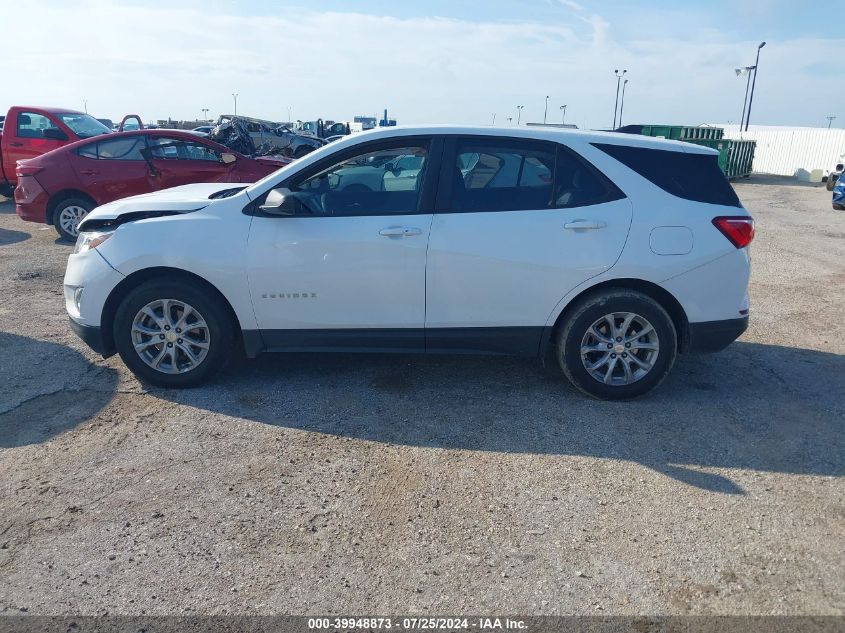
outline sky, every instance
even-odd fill
[[[206,107],[212,116],[234,111],[232,93],[237,93],[238,113],[276,120],[348,119],[356,115],[377,115],[385,109],[402,124],[445,123],[492,125],[516,124],[518,105],[524,105],[520,121],[542,122],[548,94],[547,121],[560,122],[566,104],[566,122],[585,128],[606,128],[612,125],[617,82],[613,70],[627,69],[623,123],[697,124],[739,122],[746,83],[733,69],[754,64],[758,43],[767,41],[761,53],[752,113],[752,124],[827,126],[826,116],[835,116],[833,127],[845,127],[845,28],[829,11],[835,2],[788,0],[598,0],[301,0],[297,1],[171,0],[0,0],[5,55],[0,110],[19,104],[66,106],[116,120],[126,113],[139,113],[145,120],[201,118]]]

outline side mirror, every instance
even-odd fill
[[[295,215],[299,203],[288,188],[277,188],[271,190],[268,194],[264,203],[258,208],[263,212],[271,215],[286,216],[291,216]]]
[[[45,128],[42,133],[43,134],[43,138],[48,139],[62,141],[67,141],[68,137],[66,133],[61,130],[57,128]]]
[[[237,158],[234,154],[230,153],[222,153],[220,157],[221,162],[225,164],[230,164],[236,162]]]

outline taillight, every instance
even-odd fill
[[[721,216],[713,219],[711,223],[737,248],[743,248],[749,245],[753,239],[755,234],[754,220],[748,216]]]
[[[29,165],[24,161],[19,161],[16,166],[16,174],[18,177],[27,176],[32,176],[43,170],[42,166],[33,165]]]

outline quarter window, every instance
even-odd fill
[[[408,214],[417,212],[428,155],[427,147],[410,145],[401,147],[376,149],[352,156],[302,180],[292,184],[291,189],[295,197],[301,204],[302,213],[327,216]]]
[[[717,155],[664,150],[642,147],[596,143],[595,146],[665,191],[683,199],[712,204],[741,207],[739,199],[719,167]]]

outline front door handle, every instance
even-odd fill
[[[421,229],[413,227],[388,227],[379,231],[379,234],[383,236],[394,237],[404,237],[420,235],[422,233]]]
[[[577,219],[564,224],[565,229],[577,231],[602,229],[606,227],[606,223],[602,221],[598,221],[582,219]]]

